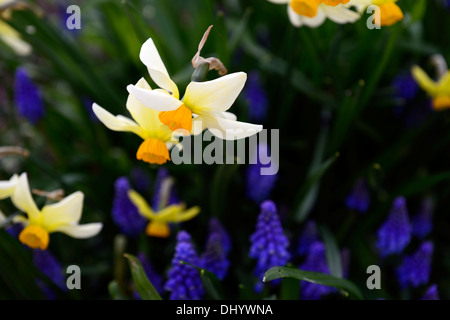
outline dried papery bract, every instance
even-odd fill
[[[192,60],[192,64],[195,69],[204,63],[208,63],[209,65],[209,70],[210,70],[214,69],[218,71],[219,75],[223,76],[223,75],[227,74],[227,69],[219,59],[215,57],[204,58],[200,56],[200,53],[209,35],[210,31],[213,26],[211,24],[205,32],[199,44],[197,53],[195,55]]]
[[[29,155],[30,154],[28,150],[21,147],[15,146],[7,146],[3,147],[0,147],[0,159],[6,156],[13,155],[17,155],[27,158]]]
[[[49,200],[55,201],[59,201],[63,199],[65,195],[65,193],[63,189],[59,189],[51,191],[45,191],[37,189],[32,189],[32,193],[37,195],[45,197]]]

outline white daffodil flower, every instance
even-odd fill
[[[172,131],[160,121],[158,116],[159,112],[155,110],[146,107],[138,100],[134,96],[130,94],[126,103],[126,107],[135,121],[121,115],[115,116],[95,103],[93,105],[93,111],[101,122],[109,129],[115,131],[131,132],[139,136],[144,140],[138,150],[136,156],[138,160],[142,160],[154,164],[162,164],[170,160],[169,149],[173,147],[177,141]],[[144,90],[152,92],[151,88],[144,78],[141,78],[134,87]]]
[[[315,28],[323,24],[327,18],[338,24],[353,23],[360,19],[361,14],[350,9],[358,0],[267,0],[273,3],[280,4],[287,4],[288,17],[291,23],[296,27],[306,26]]]
[[[262,130],[262,126],[243,122],[236,121],[236,116],[226,111],[232,106],[245,84],[247,76],[243,71],[226,75],[211,81],[189,83],[185,92],[184,98],[180,100],[178,87],[171,79],[151,37],[141,46],[140,59],[146,66],[152,79],[161,89],[150,90],[132,85],[127,86],[127,91],[148,108],[160,111],[159,117],[162,123],[166,124],[172,131],[179,129],[185,130],[189,133],[197,134],[207,128],[218,137],[225,139],[238,139],[247,137],[257,133]],[[196,123],[201,123],[200,132],[196,130]]]
[[[55,232],[62,232],[74,238],[88,238],[96,235],[102,230],[102,223],[90,223],[79,226],[79,221],[81,217],[84,197],[83,193],[79,191],[68,196],[59,202],[44,206],[40,211],[32,198],[26,172],[22,173],[20,177],[14,176],[8,182],[0,181],[0,192],[1,198],[10,197],[15,207],[27,215],[14,217],[13,222],[21,223],[24,227],[19,236],[19,240],[24,244],[34,249],[39,248],[43,250],[47,249],[50,239],[49,234]]]

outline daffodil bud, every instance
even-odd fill
[[[202,62],[194,71],[191,77],[191,81],[196,82],[203,82],[206,78],[208,71],[209,73],[210,67],[209,63],[205,62]]]

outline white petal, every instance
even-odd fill
[[[335,6],[320,5],[321,9],[325,12],[326,16],[331,20],[336,23],[342,24],[347,23],[352,23],[356,21],[360,18],[360,14],[356,12],[341,5]]]
[[[291,0],[267,0],[270,2],[278,4],[286,4],[290,3]]]
[[[171,79],[168,73],[156,47],[152,39],[150,38],[142,45],[140,53],[140,59],[148,69],[150,75],[153,81],[160,87],[172,93],[175,98],[179,99],[179,94],[178,89],[176,85]]]
[[[145,106],[151,109],[159,111],[172,111],[180,107],[183,103],[179,100],[172,96],[156,90],[149,90],[145,89],[132,85],[128,85],[127,88],[128,92],[132,95]]]
[[[27,214],[31,222],[39,221],[41,214],[32,197],[26,173],[22,173],[19,178],[15,189],[11,199],[13,203],[18,209]]]
[[[88,223],[90,224],[78,225],[63,225],[58,227],[53,230],[53,232],[61,232],[66,234],[74,238],[89,238],[94,236],[98,234],[101,230],[104,224],[100,223]]]
[[[184,104],[195,113],[199,114],[204,111],[225,111],[230,108],[244,87],[247,77],[246,73],[242,72],[239,72],[226,75],[211,81],[201,82],[192,82],[187,86],[185,96],[183,100]]]
[[[228,112],[221,112],[220,114],[222,118],[228,119],[231,120],[237,121],[237,117],[234,113]]]
[[[128,132],[132,132],[138,135],[144,139],[146,138],[146,134],[144,130],[135,122],[130,119],[120,115],[115,116],[98,105],[99,104],[93,103],[93,111],[97,117],[105,126],[111,130],[115,131]]]
[[[0,181],[0,200],[3,199],[10,197],[13,195],[14,191],[18,181],[18,175],[14,174],[10,179],[11,180],[4,181]]]
[[[206,122],[206,127],[216,136],[222,139],[227,140],[235,140],[245,138],[256,134],[262,130],[263,126],[244,122],[236,121],[224,118],[216,117],[208,116],[210,117],[204,117],[204,121]]]
[[[82,192],[78,191],[68,196],[62,200],[56,203],[49,205],[44,206],[41,211],[43,220],[42,223],[47,231],[52,232],[55,227],[66,224],[71,224],[78,223],[81,217],[83,205],[84,195]]]
[[[303,25],[314,28],[319,26],[323,24],[323,23],[326,19],[326,16],[323,10],[319,6],[318,11],[315,17],[311,18],[305,16],[299,15],[293,10],[291,6],[288,6],[288,15],[291,22],[294,26],[299,27]]]

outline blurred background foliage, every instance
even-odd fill
[[[112,132],[99,123],[90,110],[93,100],[114,114],[125,114],[126,86],[144,76],[151,82],[139,56],[140,47],[147,38],[153,38],[171,76],[183,92],[193,72],[191,61],[206,27],[214,25],[201,55],[219,57],[229,71],[258,72],[269,103],[268,114],[262,123],[266,129],[280,129],[280,176],[270,197],[276,204],[293,252],[305,220],[314,219],[320,226],[326,226],[338,248],[348,248],[351,252],[349,277],[363,292],[366,298],[419,298],[424,291],[401,292],[390,269],[396,262],[396,257],[384,262],[381,292],[366,290],[367,265],[382,263],[374,248],[376,230],[385,219],[395,196],[404,195],[411,213],[417,211],[423,198],[430,194],[435,202],[434,228],[430,238],[435,245],[430,283],[437,283],[442,298],[449,298],[450,247],[448,210],[449,204],[450,117],[448,112],[435,112],[429,109],[426,94],[420,91],[412,102],[407,103],[395,97],[392,80],[416,63],[433,75],[430,54],[441,54],[450,63],[450,44],[446,30],[450,30],[450,12],[437,0],[400,0],[405,19],[391,27],[370,31],[366,26],[367,14],[354,24],[338,25],[328,20],[317,29],[292,27],[287,17],[286,7],[259,0],[203,0],[199,1],[133,0],[47,1],[31,2],[37,9],[14,11],[9,22],[33,48],[32,55],[20,57],[4,44],[0,48],[2,83],[0,87],[0,146],[20,146],[30,151],[30,157],[9,156],[0,159],[0,180],[6,180],[14,173],[27,172],[33,187],[44,190],[65,189],[66,195],[79,189],[86,194],[82,222],[101,221],[105,225],[100,235],[84,241],[58,234],[52,235],[50,250],[65,265],[78,264],[82,271],[82,290],[66,292],[55,290],[60,298],[89,299],[109,298],[108,285],[111,280],[131,279],[125,258],[116,256],[119,230],[110,219],[115,181],[120,176],[130,177],[131,169],[139,167],[154,181],[158,168],[136,160],[135,153],[140,142],[134,135]],[[222,285],[228,299],[239,297],[239,286],[251,288],[254,263],[248,256],[250,234],[254,231],[259,205],[246,196],[245,165],[174,165],[168,162],[165,166],[175,179],[178,194],[189,205],[199,205],[203,210],[198,217],[178,227],[189,231],[198,248],[203,248],[209,217],[217,216],[232,236],[231,265],[227,280]],[[4,232],[0,232],[0,299],[41,299],[42,294],[32,280],[38,273],[27,250]],[[14,72],[21,65],[40,89],[44,100],[45,115],[35,126],[20,116],[14,104]],[[142,237],[127,239],[124,251],[133,254],[145,249],[158,271],[164,275],[172,257],[175,241],[174,231],[169,239]],[[369,181],[372,201],[368,212],[361,214],[346,208],[344,199],[361,176]],[[65,9],[73,3],[81,7],[81,30],[67,30]],[[248,121],[248,102],[242,93],[231,109],[243,121]],[[7,201],[1,201],[0,208],[7,215],[15,210]],[[207,76],[212,79],[218,76],[214,70]],[[152,197],[151,187],[145,196]],[[294,255],[293,264],[299,264]]]

